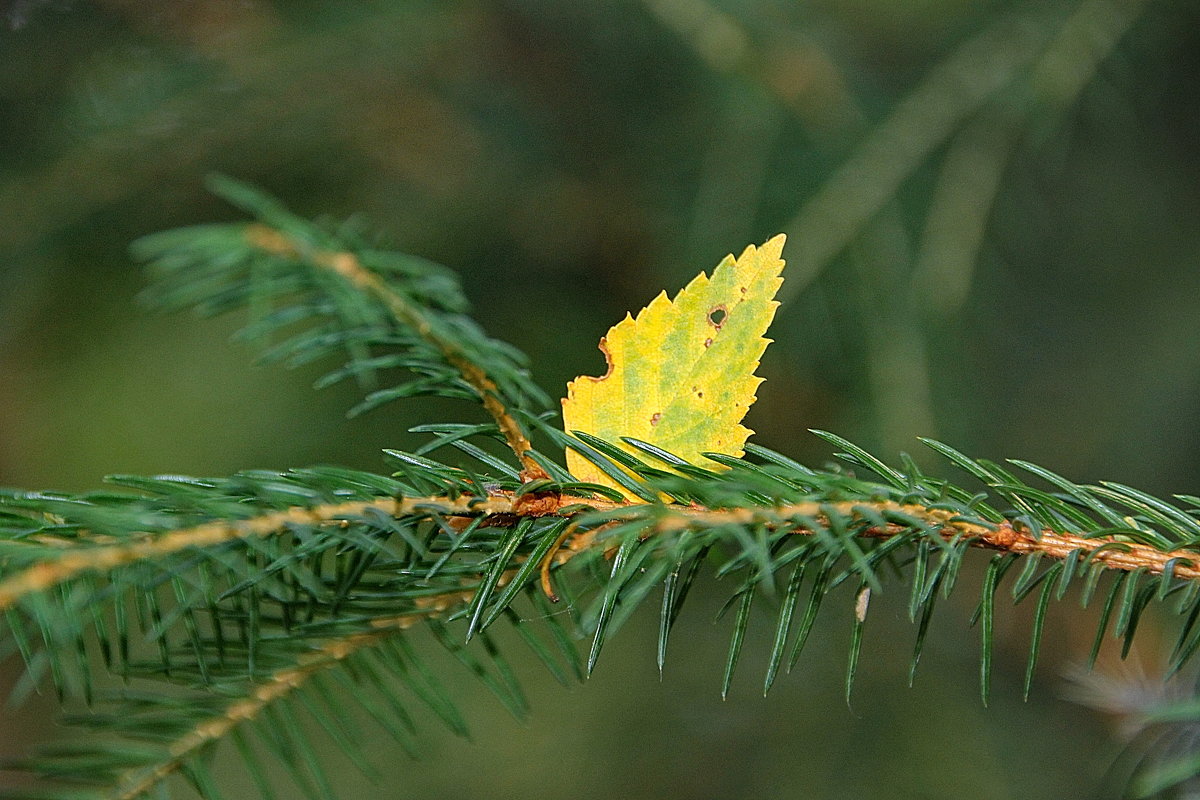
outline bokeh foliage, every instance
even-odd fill
[[[264,185],[304,214],[363,215],[365,231],[459,269],[484,328],[530,353],[538,382],[550,391],[601,363],[594,342],[613,321],[746,243],[789,232],[789,299],[777,319],[751,424],[763,444],[815,462],[828,451],[801,431],[821,426],[891,454],[933,434],[971,453],[1028,458],[1079,480],[1114,478],[1160,492],[1195,492],[1200,476],[1200,405],[1198,172],[1200,18],[1195,3],[717,3],[659,0],[570,6],[551,2],[162,4],[104,0],[7,4],[0,63],[0,484],[83,489],[109,472],[224,474],[243,467],[333,462],[378,469],[380,448],[410,445],[407,426],[460,413],[433,400],[345,423],[346,396],[309,392],[310,375],[244,368],[251,355],[224,342],[233,325],[136,314],[132,300],[142,283],[125,250],[140,234],[231,214],[203,193],[202,176],[215,169]],[[740,704],[719,704],[720,655],[702,644],[710,628],[698,610],[676,641],[700,641],[656,684],[651,625],[616,642],[595,680],[571,694],[533,687],[533,727],[480,718],[476,747],[444,740],[423,763],[393,762],[415,796],[474,794],[511,786],[579,796],[770,796],[775,787],[807,787],[809,796],[1089,797],[1105,763],[1044,758],[1068,734],[1083,753],[1104,736],[1095,719],[1056,700],[1055,673],[1084,654],[1092,621],[1045,646],[1036,703],[1019,705],[1027,619],[998,620],[997,686],[987,713],[977,704],[975,648],[965,609],[933,632],[922,679],[907,691],[902,657],[861,672],[852,715],[840,700],[846,623],[818,630],[804,669],[758,703],[752,681],[733,690]],[[864,656],[910,646],[899,597],[893,626],[885,610],[868,630]],[[770,631],[752,629],[746,658],[765,658]],[[469,759],[479,772],[446,768]],[[1045,764],[1037,775],[1013,764]]]

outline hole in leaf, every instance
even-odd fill
[[[727,308],[723,305],[717,305],[710,310],[708,314],[708,323],[719,329],[724,323],[728,316]]]

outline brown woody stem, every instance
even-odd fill
[[[496,383],[481,368],[468,358],[454,342],[438,335],[422,312],[389,287],[383,279],[363,266],[353,253],[302,248],[284,233],[263,224],[256,223],[247,226],[246,237],[251,245],[272,254],[303,261],[331,270],[352,284],[381,300],[396,318],[438,349],[444,357],[476,391],[485,409],[494,419],[506,441],[522,465],[522,478],[527,481],[548,478],[547,472],[528,455],[532,446],[522,427],[509,411],[498,395]]]
[[[725,510],[681,509],[677,515],[665,517],[658,525],[659,530],[672,530],[699,523],[709,525],[760,522],[772,525],[784,524],[797,517],[823,518],[826,509],[854,517],[865,518],[863,511],[870,511],[874,517],[881,513],[896,513],[921,520],[947,540],[967,539],[973,546],[1023,555],[1039,554],[1061,560],[1076,551],[1093,563],[1102,563],[1111,568],[1126,571],[1142,569],[1151,574],[1161,574],[1170,569],[1174,577],[1192,580],[1200,578],[1200,552],[1185,549],[1169,551],[1111,536],[1088,537],[1075,533],[1044,530],[1037,535],[1015,528],[1009,521],[993,527],[961,519],[954,512],[922,506],[877,501],[873,502],[803,503],[787,506]],[[900,523],[866,529],[861,535],[872,538],[889,538],[909,529]]]
[[[63,541],[64,554],[22,570],[0,581],[0,613],[10,608],[27,595],[52,588],[84,573],[107,571],[129,563],[164,557],[183,550],[210,546],[235,539],[269,536],[284,530],[290,525],[337,524],[373,509],[397,518],[429,509],[448,517],[495,517],[495,524],[509,524],[522,517],[559,515],[564,508],[585,506],[599,511],[635,510],[640,504],[610,502],[565,495],[515,498],[506,492],[482,497],[463,497],[453,500],[441,497],[386,498],[284,510],[238,521],[221,521],[150,535],[125,544],[85,545]],[[1044,530],[1037,537],[1006,522],[993,527],[964,520],[946,510],[884,501],[825,503],[810,502],[783,506],[718,510],[670,505],[653,530],[665,533],[693,526],[761,523],[776,527],[790,525],[798,535],[809,532],[795,523],[797,518],[822,519],[828,510],[858,518],[894,512],[922,521],[948,541],[968,540],[973,546],[1023,555],[1039,554],[1059,560],[1074,552],[1113,569],[1161,574],[1169,569],[1175,577],[1192,580],[1200,578],[1200,552],[1186,549],[1166,551],[1147,545],[1108,536],[1091,538],[1075,533]],[[596,531],[570,527],[570,547],[552,550],[546,562],[561,563],[589,547]],[[908,529],[902,524],[867,528],[861,535],[871,538],[889,538]]]

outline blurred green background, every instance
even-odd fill
[[[472,407],[422,400],[347,422],[352,393],[310,391],[315,374],[253,367],[251,350],[227,341],[238,320],[154,316],[135,303],[142,282],[125,249],[135,237],[169,227],[236,217],[201,187],[214,169],[259,184],[305,215],[361,216],[383,241],[459,269],[485,329],[530,353],[538,381],[555,393],[573,376],[603,369],[596,341],[620,317],[749,243],[788,232],[785,292],[750,422],[758,442],[820,465],[830,454],[805,428],[830,428],[891,459],[904,449],[943,473],[949,469],[917,451],[916,435],[938,436],[974,456],[1027,458],[1080,481],[1115,479],[1161,494],[1200,489],[1200,3],[1190,2],[1051,2],[706,0],[423,2],[8,0],[0,10],[0,484],[85,490],[111,472],[214,474],[324,462],[380,469],[379,448],[414,444],[408,425],[478,417]],[[937,620],[914,689],[905,678],[912,635],[900,590],[875,599],[853,704],[841,698],[852,598],[829,604],[798,670],[760,698],[769,622],[754,627],[730,701],[718,697],[729,623],[710,623],[728,589],[713,585],[682,619],[662,684],[654,667],[654,615],[648,611],[607,647],[595,679],[568,693],[535,664],[520,663],[536,711],[530,723],[514,722],[468,678],[450,677],[477,734],[460,742],[427,723],[427,755],[416,763],[381,742],[373,755],[385,778],[372,785],[335,755],[329,763],[348,797],[537,797],[1084,798],[1101,793],[1116,744],[1102,718],[1063,700],[1063,672],[1085,657],[1096,615],[1067,602],[1053,609],[1031,702],[1019,700],[1030,609],[999,612],[997,670],[990,708],[978,700],[978,632],[967,627],[974,600],[968,585]],[[0,725],[0,754],[53,737],[51,702],[33,701]],[[253,796],[233,757],[226,777],[233,796]],[[1137,654],[1152,672],[1161,655],[1148,631]]]

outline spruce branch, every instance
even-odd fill
[[[0,613],[16,605],[25,596],[46,590],[87,573],[101,573],[139,561],[160,559],[183,551],[217,545],[228,541],[279,534],[291,525],[346,525],[346,520],[375,511],[399,520],[418,512],[435,512],[443,517],[486,518],[490,524],[510,526],[522,518],[565,514],[569,518],[603,511],[606,526],[617,516],[654,514],[656,523],[646,536],[733,525],[744,526],[760,524],[802,535],[815,533],[805,519],[828,525],[829,512],[868,522],[899,515],[907,520],[862,528],[861,537],[883,539],[908,533],[917,524],[948,541],[966,541],[972,546],[1015,554],[1064,559],[1074,554],[1115,569],[1158,575],[1168,572],[1174,577],[1191,580],[1200,579],[1200,554],[1195,550],[1166,550],[1112,536],[1096,537],[1081,533],[1046,529],[1032,533],[1008,520],[995,526],[962,518],[956,511],[888,501],[816,502],[728,509],[611,501],[557,494],[535,498],[500,493],[456,498],[441,496],[390,498],[288,509],[234,522],[213,522],[156,534],[139,534],[133,543],[95,545],[86,540],[69,543],[58,558],[47,559],[0,581]],[[560,553],[557,547],[546,555],[546,564],[560,563],[591,546],[596,530],[569,528],[559,535],[559,543],[573,542]]]
[[[311,507],[300,506],[234,522],[213,522],[156,534],[135,534],[136,542],[95,545],[85,541],[71,544],[63,555],[45,560],[0,581],[0,613],[12,607],[27,595],[48,590],[86,573],[104,572],[139,561],[161,559],[183,551],[208,547],[231,541],[277,534],[292,525],[343,525],[349,517],[360,517],[373,510],[399,519],[421,510],[435,510],[444,516],[483,516],[512,513],[514,502],[509,496],[490,496],[485,498],[471,497],[452,499],[448,497],[385,498]]]
[[[706,508],[695,503],[690,505],[602,500],[550,491],[515,493],[508,491],[458,496],[440,495],[376,498],[364,501],[292,507],[240,520],[212,522],[154,533],[133,532],[121,543],[98,543],[90,536],[53,540],[57,551],[24,570],[0,580],[0,612],[9,609],[27,595],[46,590],[86,573],[103,572],[139,561],[160,559],[187,550],[214,546],[229,541],[277,534],[294,525],[342,526],[373,511],[400,520],[417,513],[434,513],[447,518],[485,518],[490,525],[511,526],[520,519],[559,515],[572,518],[603,511],[606,525],[622,515],[636,517],[651,513],[657,518],[652,533],[672,533],[691,528],[762,524],[800,534],[813,533],[803,522],[812,519],[828,525],[828,511],[865,521],[882,520],[893,514],[904,518],[904,524],[890,522],[861,529],[862,537],[884,539],[904,533],[917,524],[949,541],[965,541],[977,547],[1017,554],[1063,559],[1073,555],[1125,571],[1139,570],[1156,575],[1169,571],[1175,577],[1193,579],[1200,577],[1196,550],[1163,548],[1128,540],[1128,534],[1145,532],[1133,526],[1125,534],[1097,536],[1096,532],[1044,528],[1032,532],[1027,523],[1008,520],[995,524],[963,517],[959,511],[919,504],[888,501],[810,502],[782,505],[751,505],[730,509]],[[596,534],[571,526],[560,535],[559,544],[574,540],[560,561],[587,547]],[[5,543],[9,547],[30,541],[19,538]]]
[[[357,287],[381,300],[400,322],[413,328],[418,334],[435,346],[460,373],[462,377],[478,394],[481,404],[494,420],[508,445],[522,464],[522,477],[526,480],[543,480],[549,477],[543,468],[528,455],[532,446],[522,426],[506,406],[497,389],[497,385],[481,367],[468,356],[453,338],[437,328],[432,320],[375,274],[365,268],[353,253],[311,249],[280,231],[259,223],[246,226],[245,233],[247,243],[267,253],[301,261],[331,270]]]
[[[495,422],[498,433],[517,458],[526,480],[547,479],[545,468],[530,456],[532,446],[517,413],[539,413],[549,405],[545,393],[529,379],[525,356],[506,344],[488,337],[463,313],[468,306],[454,275],[445,268],[416,257],[371,247],[345,225],[334,230],[298,217],[253,188],[219,175],[208,181],[214,192],[258,218],[256,222],[207,225],[145,237],[134,245],[134,254],[148,263],[155,279],[146,296],[155,304],[170,308],[191,307],[212,315],[247,306],[253,319],[241,335],[260,342],[281,334],[283,339],[268,346],[263,360],[281,360],[295,366],[344,351],[350,361],[317,381],[324,387],[351,377],[370,388],[381,374],[394,369],[405,369],[415,377],[391,388],[376,389],[350,413],[360,413],[396,399],[428,394],[478,401]]]
[[[1007,521],[997,525],[964,519],[955,511],[922,505],[878,502],[803,503],[785,506],[725,510],[683,509],[662,517],[656,528],[661,532],[677,531],[693,527],[766,524],[775,529],[786,527],[798,534],[813,534],[813,530],[803,526],[803,520],[812,518],[828,525],[827,509],[854,519],[873,521],[899,515],[907,520],[902,524],[894,522],[863,528],[859,535],[865,538],[884,539],[907,534],[917,525],[949,542],[964,541],[975,547],[1023,556],[1034,556],[1059,560],[1077,556],[1113,569],[1176,577],[1188,580],[1200,580],[1200,552],[1195,549],[1164,550],[1150,545],[1133,542],[1119,536],[1089,536],[1083,533],[1045,529],[1031,533],[1019,523]]]
[[[112,800],[133,800],[144,796],[169,777],[183,768],[206,748],[230,735],[235,727],[257,720],[266,708],[300,690],[318,673],[334,668],[351,656],[413,626],[419,617],[408,615],[374,622],[375,631],[357,633],[329,641],[297,659],[295,665],[278,670],[262,681],[253,685],[242,695],[236,695],[215,715],[202,718],[167,746],[161,758],[154,762],[130,769],[114,781],[114,790],[106,796]]]

